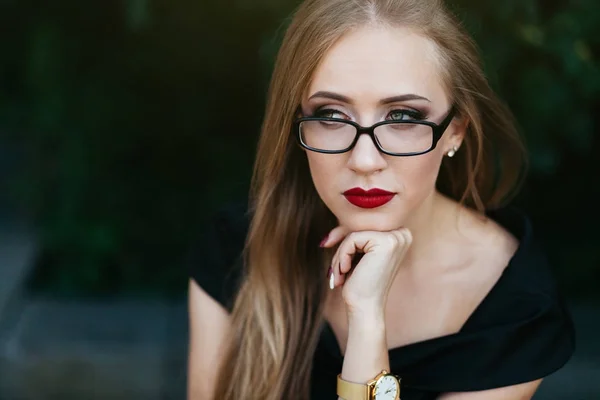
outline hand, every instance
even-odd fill
[[[412,241],[412,236],[409,230],[404,228],[387,232],[370,231],[348,232],[346,228],[339,226],[332,230],[322,246],[328,248],[340,243],[336,252],[333,256],[329,279],[332,273],[334,287],[343,286],[342,295],[349,312],[367,312],[384,309],[389,291],[401,263]],[[358,263],[353,262],[356,256]]]

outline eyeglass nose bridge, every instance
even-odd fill
[[[383,148],[376,135],[375,134],[375,128],[378,126],[364,127],[358,125],[354,125],[357,132],[353,141],[348,150],[350,151],[354,149],[360,138],[362,134],[367,134],[371,139],[376,148],[380,153],[385,154],[387,153]]]

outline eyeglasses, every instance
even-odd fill
[[[369,134],[379,152],[393,156],[414,156],[424,154],[433,150],[456,114],[456,109],[454,105],[440,124],[422,120],[383,121],[375,124],[370,127],[363,127],[356,123],[345,119],[314,117],[306,117],[298,118],[294,123],[294,130],[300,145],[304,148],[311,151],[328,154],[338,154],[350,151],[356,144],[361,134]]]

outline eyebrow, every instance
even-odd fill
[[[394,96],[380,100],[380,104],[384,105],[392,103],[413,100],[423,100],[428,102],[432,102],[428,98],[414,94],[404,94],[402,95]],[[325,91],[319,91],[312,95],[309,100],[316,98],[322,98],[335,100],[350,104],[353,104],[352,100],[348,97],[337,93]]]

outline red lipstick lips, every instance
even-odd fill
[[[368,209],[376,208],[384,205],[391,201],[395,194],[381,189],[376,188],[366,191],[360,188],[353,188],[343,193],[347,200],[352,204],[358,207]]]

